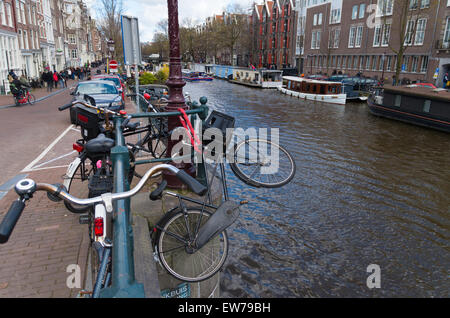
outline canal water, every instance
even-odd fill
[[[345,106],[302,101],[282,94],[274,90],[260,90],[218,80],[212,82],[188,83],[184,89],[195,101],[206,95],[210,108],[236,117],[236,127],[280,128],[280,142],[294,157],[297,167],[296,175],[290,184],[278,189],[255,189],[244,184],[227,169],[231,197],[235,200],[249,200],[249,204],[244,207],[238,221],[228,230],[230,240],[229,257],[223,270],[221,287],[222,297],[449,297],[449,281],[450,135],[432,130],[372,116],[365,103],[349,103]],[[367,270],[370,264],[379,264],[381,288],[368,288],[367,281],[373,272]]]

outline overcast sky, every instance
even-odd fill
[[[137,17],[139,21],[140,36],[141,42],[151,41],[156,30],[156,24],[160,21],[167,18],[168,14],[167,7],[167,0],[123,0],[126,15]],[[179,17],[180,25],[185,18],[189,18],[197,24],[203,22],[206,18],[215,14],[220,14],[229,5],[236,3],[240,4],[243,9],[250,8],[252,4],[256,0],[179,0]],[[91,10],[91,15],[96,19],[96,12],[100,10],[92,10],[100,5],[100,0],[84,0]],[[257,3],[262,2],[257,0]]]

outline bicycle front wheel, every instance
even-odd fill
[[[35,103],[36,99],[34,95],[30,94],[28,97],[28,102],[31,106],[32,105]]]
[[[234,150],[234,159],[230,166],[234,174],[246,184],[257,187],[274,188],[282,187],[291,181],[295,174],[296,168],[295,162],[289,152],[279,145],[268,140],[258,139],[248,139],[237,144]]]
[[[199,282],[208,279],[217,273],[222,267],[226,259],[228,252],[228,239],[226,231],[220,233],[199,250],[192,249],[189,245],[190,238],[194,238],[199,228],[208,220],[212,213],[207,211],[202,211],[196,208],[188,208],[186,217],[183,212],[179,210],[168,213],[164,219],[160,222],[160,229],[158,230],[155,243],[161,264],[172,276],[182,281],[189,282]]]

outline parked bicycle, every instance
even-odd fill
[[[95,226],[93,233],[95,239],[93,244],[96,252],[97,258],[92,265],[96,272],[94,278],[95,283],[92,293],[92,298],[97,298],[100,294],[101,290],[110,286],[113,269],[111,259],[111,249],[114,244],[120,244],[120,242],[114,242],[113,231],[113,204],[115,201],[130,198],[137,194],[144,186],[148,179],[160,172],[164,170],[172,172],[176,177],[190,188],[195,193],[201,196],[206,193],[207,188],[194,179],[185,172],[170,165],[162,164],[149,169],[142,179],[132,190],[119,193],[107,193],[96,197],[85,199],[75,197],[66,192],[64,188],[60,186],[41,183],[36,184],[32,179],[26,179],[18,182],[15,187],[15,191],[20,196],[17,200],[13,202],[9,210],[0,224],[0,244],[6,243],[9,239],[25,207],[25,203],[30,200],[37,191],[46,191],[49,197],[54,201],[64,200],[66,202],[80,206],[92,207],[95,211]],[[206,235],[210,235],[209,232],[202,235],[202,244],[205,246],[212,237],[203,237]],[[200,233],[204,232],[205,224],[200,229]],[[197,243],[196,247],[197,251],[201,248]]]

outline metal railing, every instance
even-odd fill
[[[134,266],[133,249],[133,233],[131,224],[130,199],[122,199],[117,201],[114,207],[114,218],[112,258],[112,282],[111,286],[104,289],[100,292],[100,297],[109,298],[141,298],[145,297],[143,285],[136,282]],[[116,128],[115,133],[116,145],[111,151],[111,158],[114,170],[114,193],[130,191],[130,185],[127,178],[130,167],[130,162],[129,153],[121,127],[124,119],[120,117],[113,118]],[[192,109],[186,111],[186,115],[194,115],[193,118],[197,117],[204,122],[209,111],[206,105],[207,99],[201,99],[202,104],[192,103]],[[160,113],[141,113],[129,114],[133,118],[155,118],[181,116],[181,112],[162,112]],[[172,158],[163,158],[159,159],[137,161],[133,164],[143,164],[161,162],[171,162]],[[197,179],[202,182],[206,174],[205,167],[199,163]]]

